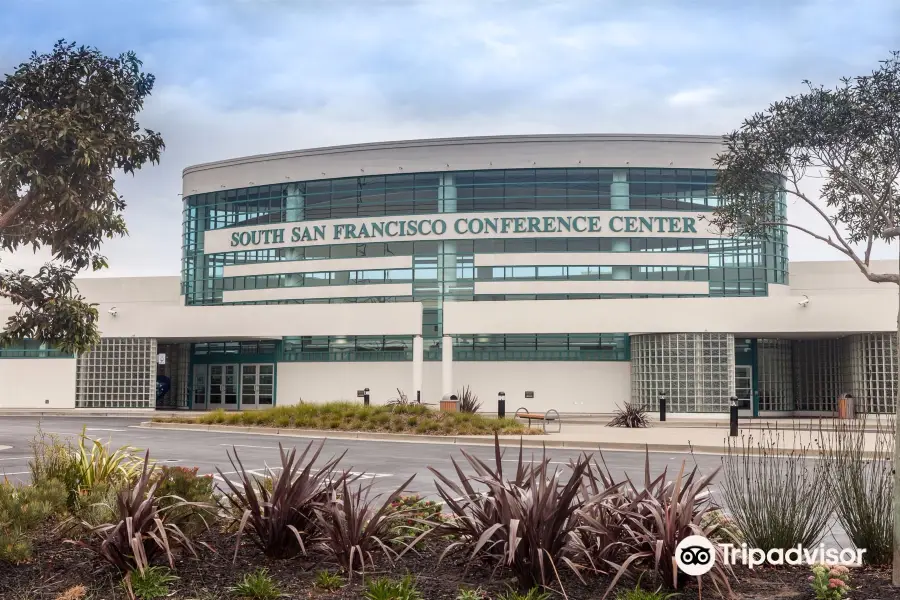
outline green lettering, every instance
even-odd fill
[[[588,232],[597,232],[601,231],[600,217],[596,216],[590,216],[588,219],[589,223],[589,227]]]
[[[253,235],[248,232],[243,232],[240,235],[241,246],[245,246],[250,245],[253,241]]]
[[[526,231],[525,227],[526,223],[526,217],[516,217],[515,220],[514,233],[525,233]]]
[[[432,232],[436,235],[444,235],[446,232],[447,226],[446,222],[442,219],[438,219],[431,222]]]
[[[355,224],[347,223],[344,227],[345,231],[345,235],[347,239],[358,239],[359,236],[356,233],[356,228]]]
[[[498,233],[498,222],[496,218],[491,219],[483,219],[483,223],[482,227],[483,231],[488,232],[493,229],[493,233]]]
[[[652,218],[639,217],[640,229],[641,232],[647,231],[652,232],[654,231],[652,220]]]
[[[669,223],[669,232],[674,232],[681,233],[680,224],[680,218],[674,217],[668,219]]]
[[[618,233],[623,231],[622,226],[623,217],[619,216],[615,216],[610,219],[609,224],[609,229],[614,232]],[[619,225],[617,226],[617,222]]]
[[[412,220],[406,223],[406,234],[412,236],[416,235],[420,233],[419,228],[419,224],[416,220]],[[424,232],[423,233],[424,236]]]
[[[638,232],[636,227],[637,223],[637,218],[629,216],[630,217],[625,217],[625,232]]]
[[[292,232],[291,238],[291,242],[296,242],[301,240],[302,234],[300,227],[293,227]]]
[[[344,229],[344,225],[340,224],[335,224],[334,226],[334,230],[333,240],[337,240],[341,239],[343,230]]]
[[[578,221],[586,222],[587,218],[583,216],[579,216],[572,219],[572,224],[574,231],[581,233],[586,231],[586,225],[582,225],[579,229]]]
[[[540,219],[536,217],[528,217],[528,233],[535,232],[540,232],[541,230],[540,223]]]
[[[313,240],[311,235],[308,227],[304,227],[301,239],[300,241],[309,241]]]
[[[685,217],[683,220],[683,232],[688,233],[697,233],[695,226],[695,218]]]
[[[502,226],[501,229],[501,233],[505,234],[507,233],[509,228],[512,224],[513,223],[513,219],[508,217],[505,217],[501,219]]]
[[[475,234],[480,234],[484,230],[485,224],[485,220],[478,218],[474,218],[469,223],[469,229],[470,233]]]
[[[384,222],[371,223],[372,232],[372,236],[379,235],[377,236],[384,237]]]
[[[389,221],[385,226],[385,231],[387,236],[390,237],[396,237],[397,235],[396,231],[395,230],[392,234],[392,226],[396,226],[397,225],[397,221]]]
[[[371,237],[369,234],[368,228],[366,223],[360,224],[360,228],[358,237],[367,238]]]
[[[232,233],[230,246],[233,247],[240,245],[240,237],[238,233]]]
[[[558,230],[560,233],[564,229],[569,232],[572,230],[572,221],[571,217],[557,217]]]
[[[555,232],[555,223],[553,217],[544,217],[543,224],[543,228],[544,232]]]
[[[461,229],[461,225],[467,225],[467,219],[463,218],[457,218],[454,224],[454,230],[456,234],[463,235],[467,233],[468,231],[467,227]]]

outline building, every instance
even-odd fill
[[[183,175],[183,259],[181,277],[83,279],[79,289],[100,308],[103,342],[94,351],[76,358],[30,344],[0,351],[0,408],[149,408],[157,405],[157,375],[170,382],[159,405],[189,409],[244,409],[307,402],[356,399],[366,387],[377,404],[403,394],[430,403],[467,385],[492,409],[499,392],[505,392],[509,407],[607,414],[628,400],[655,410],[661,393],[667,393],[669,411],[688,414],[726,412],[734,395],[748,415],[828,414],[840,393],[854,393],[863,412],[895,410],[897,289],[868,283],[850,262],[788,263],[786,232],[776,230],[767,242],[721,237],[702,218],[716,207],[714,157],[720,150],[720,138],[705,136],[625,135],[541,135],[426,140],[343,146],[247,157],[187,167]]]

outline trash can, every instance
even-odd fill
[[[838,400],[838,419],[855,419],[855,399],[851,394],[847,393],[841,395]]]
[[[442,398],[440,402],[440,411],[445,412],[458,412],[458,404],[459,404],[457,395],[453,394],[445,394]]]

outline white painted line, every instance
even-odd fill
[[[125,429],[105,428],[87,428],[86,431],[97,431],[118,432],[123,432],[127,431]]]
[[[277,449],[276,447],[260,446],[250,445],[228,444],[222,443],[224,444],[219,444],[220,446],[235,447],[249,448],[264,449]]]
[[[11,449],[13,447],[6,445],[0,445],[0,451],[5,450]]]
[[[17,457],[0,458],[0,461],[23,460],[27,460],[31,457],[27,456],[20,456],[18,457]]]
[[[3,474],[4,476],[17,475],[30,474],[30,471],[24,471],[20,472],[4,473]]]

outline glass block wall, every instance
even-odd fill
[[[848,336],[842,340],[843,362],[842,372],[844,387],[840,393],[849,392],[856,398],[856,412],[877,413],[894,413],[896,404],[898,357],[896,333],[873,333]]]
[[[674,412],[727,412],[735,389],[735,354],[734,337],[729,334],[689,333],[636,335],[631,337],[632,377],[632,403],[657,411],[659,392],[667,391],[667,410]]]
[[[801,411],[836,411],[836,399],[843,391],[844,384],[841,366],[843,355],[841,339],[818,339],[816,340],[797,340],[793,342],[792,355],[796,410]]]
[[[157,359],[157,341],[151,338],[103,338],[98,346],[90,352],[79,356],[76,365],[76,408],[155,408]]]
[[[794,396],[792,370],[792,344],[790,339],[757,339],[759,411],[794,411]]]

